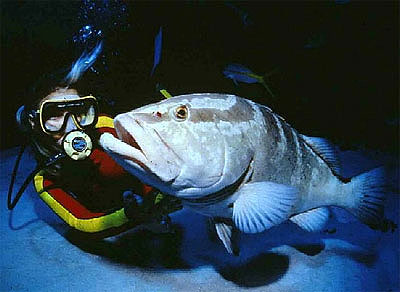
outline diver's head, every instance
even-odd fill
[[[36,157],[39,162],[44,162],[58,153],[65,153],[73,159],[78,160],[84,159],[90,154],[92,145],[90,134],[97,121],[98,111],[97,99],[92,96],[80,96],[76,89],[68,87],[55,87],[52,90],[30,104],[20,108],[17,113],[17,121],[21,129],[29,134]]]

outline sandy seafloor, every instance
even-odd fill
[[[6,207],[7,190],[18,148],[1,151],[0,246],[0,291],[197,291],[341,291],[400,291],[399,276],[399,231],[384,233],[370,229],[343,211],[336,209],[325,231],[309,234],[288,221],[261,234],[241,236],[240,246],[241,254],[237,257],[227,254],[222,245],[208,230],[206,218],[185,209],[173,214],[172,218],[176,232],[171,235],[157,235],[146,231],[134,230],[103,241],[88,241],[69,229],[38,197],[31,184],[13,212],[9,212]],[[369,151],[345,151],[340,153],[344,176],[353,176],[381,164],[396,161],[397,157]],[[399,223],[399,197],[396,193],[389,196],[386,202],[386,214],[388,218]],[[24,154],[16,184],[17,188],[35,164],[29,151]],[[398,176],[395,171],[391,182],[394,189],[398,189]]]

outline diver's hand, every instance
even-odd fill
[[[124,211],[127,218],[141,225],[148,225],[153,227],[145,228],[157,233],[170,233],[172,224],[168,215],[178,210],[183,209],[180,200],[174,197],[155,192],[144,197],[135,194],[129,190],[123,193],[123,199]]]
[[[123,204],[125,215],[126,215],[128,219],[137,221],[142,222],[144,222],[148,220],[148,216],[147,212],[144,212],[143,203],[143,198],[138,195],[134,194],[132,191],[128,190],[123,193]]]
[[[182,208],[182,206],[179,200],[169,196],[166,197],[160,194],[155,194],[146,198],[144,198],[135,194],[131,191],[124,191],[123,196],[124,211],[129,220],[138,222],[143,228],[155,233],[173,233],[173,230],[170,217],[167,215]]]

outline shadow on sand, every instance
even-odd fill
[[[289,258],[288,256],[276,253],[264,253],[252,258],[248,261],[241,265],[235,266],[227,266],[220,268],[217,270],[223,278],[234,283],[239,286],[246,287],[257,287],[270,284],[282,278],[288,269],[289,265]]]
[[[58,219],[41,200],[33,197],[35,212],[40,220],[45,222],[72,244],[87,253],[98,255],[104,260],[114,264],[156,272],[161,272],[169,269],[178,270],[191,270],[203,266],[212,266],[225,279],[232,282],[241,287],[254,287],[263,286],[277,281],[284,276],[289,267],[289,256],[281,253],[269,252],[271,248],[283,245],[294,245],[286,236],[278,236],[278,240],[263,242],[269,235],[261,235],[258,243],[250,247],[245,246],[250,242],[255,242],[250,238],[245,239],[240,245],[245,250],[237,258],[227,253],[218,238],[210,238],[207,228],[205,217],[188,211],[178,215],[173,221],[178,223],[173,225],[173,233],[157,234],[147,230],[140,230],[134,229],[110,238],[100,239],[76,230],[67,228],[65,224]],[[294,247],[303,253],[311,256],[317,254],[323,250],[324,246],[314,241],[302,241],[302,245]],[[281,234],[283,230],[276,230],[272,232]]]
[[[220,242],[206,238],[201,238],[206,232],[200,228],[199,232],[185,229],[178,225],[173,225],[174,232],[165,234],[155,234],[147,230],[129,231],[113,238],[98,240],[92,240],[81,232],[69,230],[64,236],[67,240],[87,253],[96,254],[111,262],[132,267],[137,267],[155,272],[167,269],[186,270],[194,269],[201,266],[213,266],[218,273],[225,279],[232,282],[241,287],[257,287],[267,285],[277,281],[284,276],[289,267],[289,256],[284,254],[272,252],[263,252],[273,247],[265,246],[259,251],[256,247],[256,254],[245,252],[237,257],[227,253]],[[293,247],[305,254],[313,256],[319,253],[324,249],[324,245],[316,242]],[[186,231],[186,236],[192,237],[194,232],[198,238],[189,240],[183,236]]]

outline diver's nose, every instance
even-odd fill
[[[78,130],[79,129],[75,123],[73,118],[72,115],[68,115],[67,120],[67,122],[65,130],[66,133],[76,130]]]

